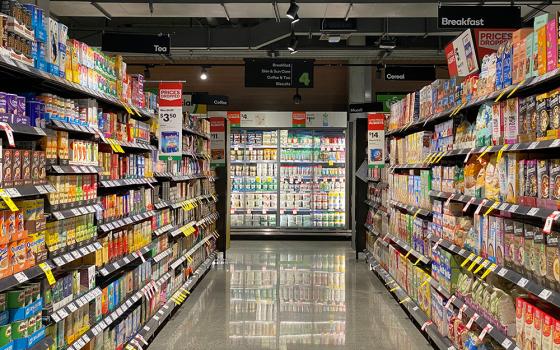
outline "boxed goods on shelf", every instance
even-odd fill
[[[83,201],[91,202],[97,199],[97,180],[95,175],[84,174],[80,175],[65,175],[49,176],[47,181],[55,187],[56,191],[48,194],[48,199],[51,206],[59,206],[66,204],[73,206]]]
[[[49,222],[46,223],[45,242],[50,256],[56,256],[74,249],[77,244],[89,241],[97,236],[97,228],[93,223],[94,214],[89,214],[71,218]]]
[[[27,149],[10,149],[0,147],[0,150],[2,154],[2,163],[1,161],[2,170],[0,173],[0,185],[5,188],[10,187],[32,184],[44,184],[46,181],[46,165],[45,152],[41,151],[34,151]]]

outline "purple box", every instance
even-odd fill
[[[44,127],[44,118],[43,114],[44,108],[44,104],[39,101],[29,100],[26,105],[26,114],[29,119],[32,126],[40,127]]]
[[[25,112],[26,98],[23,96],[17,96],[17,105],[16,114],[20,116],[24,116],[26,115]]]
[[[11,114],[16,114],[17,112],[17,95],[8,93],[7,95],[6,93],[6,107],[7,105],[6,113]]]
[[[6,93],[2,92],[0,92],[0,114],[3,113],[7,113],[6,97]]]

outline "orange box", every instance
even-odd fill
[[[512,76],[512,80],[514,84],[518,83],[525,79],[525,71],[526,49],[525,37],[534,31],[532,28],[523,28],[516,31],[512,34],[513,52],[513,61]]]
[[[532,338],[532,342],[535,346],[534,349],[541,349],[542,341],[542,329],[544,317],[544,312],[540,309],[537,306],[533,309],[535,310],[534,317],[533,326],[534,326]]]
[[[0,244],[5,244],[9,242],[9,237],[6,225],[4,223],[4,211],[0,211]]]
[[[27,232],[25,229],[25,225],[24,214],[22,210],[19,210],[13,214],[15,214],[15,230],[13,234],[11,235],[10,240],[13,241],[18,241],[27,238]]]
[[[16,236],[16,215],[14,212],[10,211],[4,211],[4,224],[6,231],[6,236],[8,240],[8,242],[12,240],[12,236]]]
[[[541,349],[551,350],[552,348],[553,340],[552,335],[553,337],[553,329],[555,325],[555,319],[551,316],[548,314],[544,313],[544,315],[542,327],[542,342],[541,340],[542,345]]]
[[[11,275],[13,270],[11,264],[9,251],[8,246],[8,244],[4,244],[0,245],[0,279],[5,278]]]
[[[13,274],[23,271],[26,267],[26,261],[27,257],[25,240],[18,241],[12,242],[9,244],[9,252],[11,265],[13,269]]]
[[[542,26],[537,31],[537,38],[538,52],[537,56],[538,62],[538,75],[544,75],[547,71],[547,50],[546,41],[547,37],[546,32],[546,26]]]

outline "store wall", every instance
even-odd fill
[[[349,67],[334,65],[346,63],[348,61],[316,61],[317,64],[333,64],[333,66],[316,66],[314,70],[314,88],[306,89],[300,89],[299,93],[302,97],[302,102],[299,106],[294,104],[292,98],[295,93],[295,89],[289,88],[244,88],[244,73],[243,60],[221,60],[219,61],[184,61],[191,66],[172,65],[168,62],[162,62],[170,65],[151,67],[150,71],[151,75],[149,80],[186,80],[185,92],[206,92],[212,94],[229,96],[229,106],[211,106],[210,110],[301,111],[347,111],[348,98]],[[376,68],[372,67],[372,93],[388,92],[397,93],[406,93],[419,89],[432,81],[385,81],[381,73],[377,78]],[[144,62],[135,62],[129,58],[128,72],[133,73],[144,73],[145,67]],[[224,64],[232,64],[236,66],[215,66],[208,69],[208,80],[202,81],[199,77],[201,69],[200,65]],[[435,74],[438,79],[448,77],[447,68],[438,67]],[[431,64],[423,61],[415,64]],[[155,88],[158,84],[148,84]],[[410,65],[410,61],[402,63]]]

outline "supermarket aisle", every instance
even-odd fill
[[[306,349],[383,349],[422,350],[431,348],[386,289],[374,276],[363,261],[356,262],[349,242],[266,242],[234,241],[228,255],[228,264],[223,268],[216,268],[209,273],[177,313],[162,330],[148,349],[155,350],[170,350],[281,349],[285,350]]]

